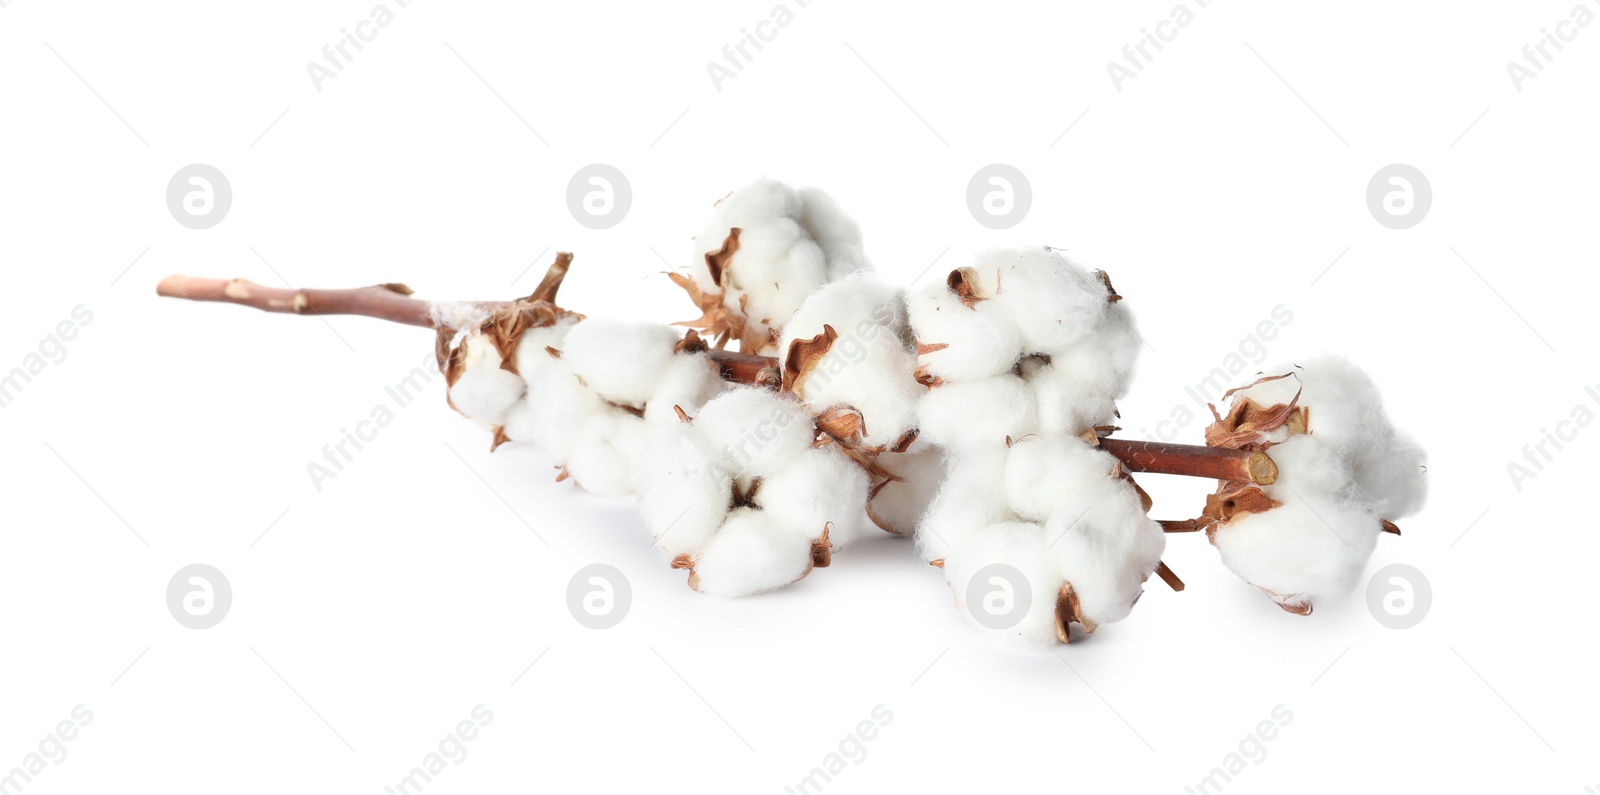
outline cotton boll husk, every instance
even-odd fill
[[[1003,444],[1008,436],[1014,440],[1038,431],[1038,415],[1033,393],[1020,377],[1007,374],[974,381],[948,383],[931,389],[918,404],[919,425],[922,437],[933,443],[955,448]]]
[[[905,319],[903,291],[883,283],[874,273],[862,272],[816,290],[786,324],[777,352],[784,357],[794,342],[824,334],[825,326],[833,328],[837,336],[826,354],[796,383],[797,395],[817,411],[836,406],[849,406],[861,412],[866,430],[863,442],[868,445],[890,444],[916,425],[916,403],[926,389],[915,380],[915,355],[908,345],[909,329]]]
[[[1156,571],[1166,544],[1165,534],[1159,524],[1145,515],[1139,494],[1126,481],[1116,480],[1110,483],[1119,493],[1086,504],[1066,505],[1045,524],[1045,534],[1056,570],[1074,589],[1083,617],[1097,624],[1111,623],[1125,619],[1142,593],[1144,582]]]
[[[959,453],[945,449],[945,473],[941,487],[929,505],[915,531],[917,550],[926,562],[945,558],[950,548],[988,526],[1017,519],[1005,497],[1005,449],[1001,444]]]
[[[732,478],[722,467],[719,454],[707,445],[699,432],[690,424],[657,426],[644,473],[639,479],[642,513],[656,545],[669,560],[680,554],[697,555],[726,519],[732,499]]]
[[[1225,565],[1246,581],[1279,596],[1280,600],[1299,606],[1340,599],[1353,588],[1381,533],[1379,518],[1359,502],[1350,483],[1349,471],[1336,449],[1312,436],[1301,435],[1270,450],[1279,471],[1278,482],[1262,489],[1281,505],[1261,513],[1240,513],[1216,529],[1213,538]]]
[[[831,282],[841,279],[854,272],[872,268],[863,249],[861,229],[858,224],[843,211],[832,197],[822,190],[812,187],[802,187],[797,191],[802,204],[801,225],[823,250],[827,263],[827,279]]]
[[[1025,519],[1042,522],[1058,513],[1071,512],[1075,517],[1088,508],[1103,502],[1120,499],[1124,493],[1132,493],[1132,488],[1113,473],[1119,463],[1115,457],[1077,437],[1055,436],[1051,437],[1031,436],[1015,442],[1007,451],[1003,470],[1005,497],[1012,510]]]
[[[578,431],[566,461],[567,470],[579,486],[592,493],[613,498],[629,497],[635,494],[634,474],[647,457],[652,435],[643,420],[619,409],[606,407],[591,416]]]
[[[1004,308],[989,301],[979,301],[969,308],[943,282],[924,286],[909,295],[906,302],[908,317],[917,342],[926,347],[945,345],[942,349],[928,351],[917,356],[917,364],[931,376],[950,381],[972,380],[1009,372],[1023,353],[1022,337],[1014,319]]]
[[[973,267],[985,280],[994,273],[993,300],[1015,319],[1023,341],[1025,353],[1057,351],[1082,339],[1102,323],[1111,295],[1098,277],[1046,247],[985,251],[977,257]]]
[[[1035,523],[1009,522],[985,527],[955,545],[945,558],[944,571],[960,613],[979,630],[994,637],[1038,645],[1049,645],[1057,642],[1055,607],[1064,580],[1051,565],[1043,528]],[[1026,582],[1009,584],[1014,589],[1007,593],[1006,586],[985,579],[977,586],[984,595],[977,606],[981,610],[991,594],[1010,596],[1010,607],[1020,609],[1024,591],[1028,598],[1027,610],[1016,625],[1002,629],[987,627],[974,621],[969,591],[973,580],[990,564],[1005,564],[1019,571]]]
[[[637,408],[643,407],[674,356],[674,348],[681,338],[681,331],[664,324],[603,318],[591,318],[575,326],[565,337],[561,356],[573,373],[604,399]]]
[[[731,597],[746,596],[774,589],[793,582],[806,574],[812,566],[811,556],[812,540],[779,525],[763,511],[741,508],[733,511],[719,531],[710,539],[694,562],[694,577],[701,592]]]
[[[761,475],[775,471],[786,465],[802,451],[810,447],[815,438],[814,422],[792,398],[754,387],[740,387],[727,391],[708,402],[693,420],[711,448],[718,452],[727,468],[736,475]]]
[[[721,378],[719,366],[703,353],[685,353],[675,354],[660,376],[645,406],[645,419],[653,425],[682,423],[673,407],[680,407],[691,416],[697,414],[706,402],[730,388],[728,383]]]
[[[911,536],[945,481],[944,452],[940,447],[919,440],[904,453],[885,452],[877,458],[878,464],[901,480],[886,483],[868,503],[870,514],[881,529],[899,535]]]
[[[802,536],[817,538],[827,526],[834,550],[841,549],[867,533],[870,523],[864,511],[869,488],[869,477],[861,467],[848,457],[833,448],[806,449],[780,469],[764,474],[753,501],[763,508],[774,523]]]

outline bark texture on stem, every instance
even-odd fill
[[[1121,460],[1133,471],[1207,478],[1260,485],[1270,485],[1276,481],[1278,473],[1276,465],[1266,453],[1149,441],[1102,438],[1100,445]]]

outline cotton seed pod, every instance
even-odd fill
[[[738,340],[743,351],[768,354],[776,350],[783,325],[813,291],[832,280],[868,266],[861,248],[859,230],[826,195],[814,189],[798,191],[776,180],[763,179],[737,190],[718,202],[705,229],[694,238],[688,275],[673,274],[674,281],[688,292],[702,312],[702,318],[686,323],[701,330],[719,346],[728,339]]]
[[[1425,498],[1424,453],[1416,443],[1396,430],[1384,412],[1377,388],[1366,375],[1343,358],[1324,357],[1286,368],[1229,394],[1233,403],[1207,430],[1207,441],[1214,446],[1269,451],[1278,468],[1277,482],[1264,486],[1224,483],[1210,499],[1202,521],[1227,566],[1290,612],[1309,614],[1315,603],[1339,599],[1353,588],[1382,531],[1399,532],[1392,522],[1419,508]]]
[[[875,274],[865,272],[850,275],[813,293],[787,323],[780,344],[783,384],[817,415],[833,406],[857,409],[863,421],[862,444],[869,446],[892,445],[916,426],[916,403],[926,389],[915,380],[915,357],[909,345],[909,328],[906,322],[903,291],[883,283]]]

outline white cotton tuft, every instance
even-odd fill
[[[917,364],[928,376],[949,381],[980,379],[1010,371],[1024,351],[1023,341],[1014,317],[1003,307],[990,301],[978,301],[969,307],[945,284],[935,282],[913,292],[907,298],[907,312],[919,349]]]
[[[802,187],[797,191],[802,205],[801,224],[824,252],[828,282],[836,281],[858,271],[868,270],[872,267],[865,254],[859,224],[843,212],[835,200],[824,191],[813,187]]]
[[[863,442],[870,446],[891,444],[916,425],[916,403],[926,389],[915,380],[915,356],[908,346],[903,292],[882,282],[875,274],[863,271],[815,291],[785,325],[778,351],[781,362],[796,341],[808,341],[832,327],[836,335],[826,354],[795,380],[795,393],[817,413],[832,407],[847,406],[861,412],[866,431]]]
[[[674,355],[658,380],[645,406],[645,419],[654,425],[681,423],[674,408],[681,408],[690,415],[697,414],[708,401],[729,389],[729,385],[721,376],[719,366],[703,353],[684,353]]]
[[[799,535],[815,539],[827,528],[835,552],[867,534],[870,523],[865,512],[869,487],[868,474],[851,459],[833,448],[806,449],[780,469],[764,474],[753,498],[754,502],[765,510],[774,523]]]
[[[1269,450],[1279,470],[1278,482],[1262,489],[1280,505],[1262,513],[1241,513],[1215,529],[1213,540],[1225,565],[1243,580],[1267,592],[1279,604],[1296,611],[1309,611],[1314,604],[1341,599],[1353,589],[1381,534],[1380,518],[1355,501],[1339,496],[1338,487],[1349,482],[1350,473],[1334,448],[1321,442],[1314,436],[1299,435]]]
[[[695,427],[703,434],[709,446],[719,454],[728,469],[737,474],[759,475],[775,471],[784,466],[802,451],[810,447],[815,438],[814,422],[792,398],[755,387],[742,387],[729,390],[708,402],[694,418]]]
[[[1293,373],[1287,377],[1259,383],[1235,393],[1233,401],[1249,399],[1264,407],[1293,401],[1298,393],[1300,406],[1306,407],[1308,433],[1348,464],[1349,475],[1360,491],[1360,501],[1373,512],[1388,520],[1400,519],[1420,508],[1426,496],[1425,452],[1415,441],[1397,430],[1385,412],[1378,387],[1367,374],[1343,357],[1321,356],[1264,370],[1269,375]],[[1263,436],[1262,441],[1280,442],[1288,438],[1286,428]],[[1280,452],[1276,446],[1268,451],[1276,460]]]
[[[692,576],[701,592],[730,597],[747,596],[784,586],[806,575],[812,567],[812,541],[779,525],[763,511],[742,508],[732,512],[722,527],[707,543],[694,564]]]
[[[1025,353],[1053,353],[1081,340],[1102,323],[1111,294],[1099,277],[1047,247],[987,251],[979,255],[972,266],[986,285],[992,277],[994,285],[992,300],[1012,316],[1021,334]]]
[[[647,322],[592,318],[578,324],[566,335],[560,355],[572,372],[605,400],[642,409],[673,357],[675,347],[681,338],[681,331],[668,325]]]
[[[669,561],[680,554],[697,555],[726,519],[732,499],[733,477],[722,466],[719,453],[708,447],[691,425],[680,423],[658,427],[644,475],[640,478],[641,508],[655,544]]]
[[[609,406],[591,416],[578,431],[566,461],[566,468],[578,485],[587,491],[603,496],[618,498],[633,496],[636,491],[634,476],[637,469],[642,466],[650,449],[652,435],[646,422],[625,411]]]
[[[1009,522],[985,527],[955,545],[946,556],[943,569],[961,614],[980,632],[1001,639],[1037,645],[1057,643],[1056,604],[1064,580],[1052,569],[1043,527],[1035,523]]]
[[[770,329],[774,342],[778,331],[809,294],[829,281],[868,266],[860,245],[859,229],[819,190],[800,191],[775,180],[763,179],[739,189],[717,203],[710,222],[693,240],[690,276],[702,291],[713,294],[722,291],[722,307],[744,321],[747,339],[766,339]],[[715,272],[707,257],[725,249],[735,228],[739,230],[735,251]]]
[[[582,320],[578,315],[567,314],[559,317],[552,325],[527,329],[520,338],[515,355],[517,371],[530,384],[540,379],[544,372],[553,368],[570,372],[569,366],[550,354],[549,349],[561,350],[564,346],[566,337]]]
[[[1005,498],[1005,450],[1002,445],[962,453],[946,450],[944,483],[929,505],[915,531],[918,552],[925,561],[931,562],[945,558],[951,548],[985,527],[1018,519]]]
[[[449,391],[450,402],[465,416],[475,421],[489,425],[499,425],[504,422],[506,413],[521,400],[526,390],[526,385],[519,376],[496,366],[492,369],[480,367],[463,371]]]
[[[948,383],[931,389],[919,404],[919,424],[922,436],[929,442],[965,450],[975,445],[1004,445],[1007,438],[1015,440],[1038,431],[1038,418],[1034,395],[1022,378],[1012,375],[1001,375],[974,381]]]

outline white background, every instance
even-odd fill
[[[1456,791],[1578,792],[1600,785],[1593,640],[1597,429],[1585,429],[1518,491],[1506,469],[1581,404],[1596,414],[1594,231],[1600,22],[1583,29],[1519,92],[1505,68],[1576,2],[1356,4],[1211,3],[1119,92],[1105,66],[1170,13],[1175,0],[1111,4],[993,3],[968,8],[815,1],[718,91],[705,67],[771,12],[772,2],[538,4],[413,2],[319,93],[305,68],[374,2],[96,3],[6,0],[0,15],[0,263],[5,264],[0,371],[19,365],[81,303],[94,319],[1,413],[0,774],[18,764],[81,702],[95,717],[25,792],[378,792],[396,783],[481,702],[495,717],[425,792],[590,791],[781,792],[807,775],[879,703],[894,717],[825,791],[1182,791],[1203,779],[1280,703],[1294,718],[1226,792]],[[712,201],[761,174],[829,189],[864,226],[870,256],[891,281],[936,278],[978,246],[1051,244],[1111,273],[1148,339],[1122,435],[1151,437],[1196,384],[1282,303],[1294,318],[1268,346],[1273,361],[1338,350],[1379,379],[1392,416],[1430,449],[1429,507],[1380,544],[1370,568],[1408,562],[1432,583],[1432,613],[1410,631],[1381,627],[1359,593],[1306,619],[1287,615],[1224,570],[1202,537],[1171,537],[1166,559],[1189,585],[1181,594],[1154,583],[1130,619],[1054,652],[993,648],[960,623],[942,577],[889,537],[849,551],[793,588],[738,602],[698,596],[652,552],[633,507],[579,494],[537,451],[508,446],[490,457],[487,435],[446,409],[439,380],[319,493],[305,470],[432,349],[431,334],[359,318],[297,319],[156,298],[153,285],[169,272],[331,288],[402,280],[431,298],[504,298],[528,293],[554,250],[578,253],[563,302],[588,314],[685,320],[694,310],[659,272],[680,264]],[[632,610],[616,629],[585,630],[566,612],[567,579],[596,561],[622,569],[633,588]],[[1021,168],[1035,193],[1026,220],[1006,231],[980,227],[964,205],[968,178],[996,161]],[[634,190],[629,216],[604,232],[579,226],[564,204],[567,179],[595,161],[621,168]],[[235,193],[229,216],[205,232],[178,225],[164,205],[167,180],[190,162],[219,167]],[[188,630],[167,614],[164,592],[174,571],[199,561],[225,572],[235,596],[216,628]],[[1432,184],[1432,211],[1405,232],[1378,225],[1364,201],[1369,178],[1391,162],[1417,166]],[[1194,515],[1207,485],[1150,477],[1159,517]],[[1200,441],[1201,418],[1174,438]]]

